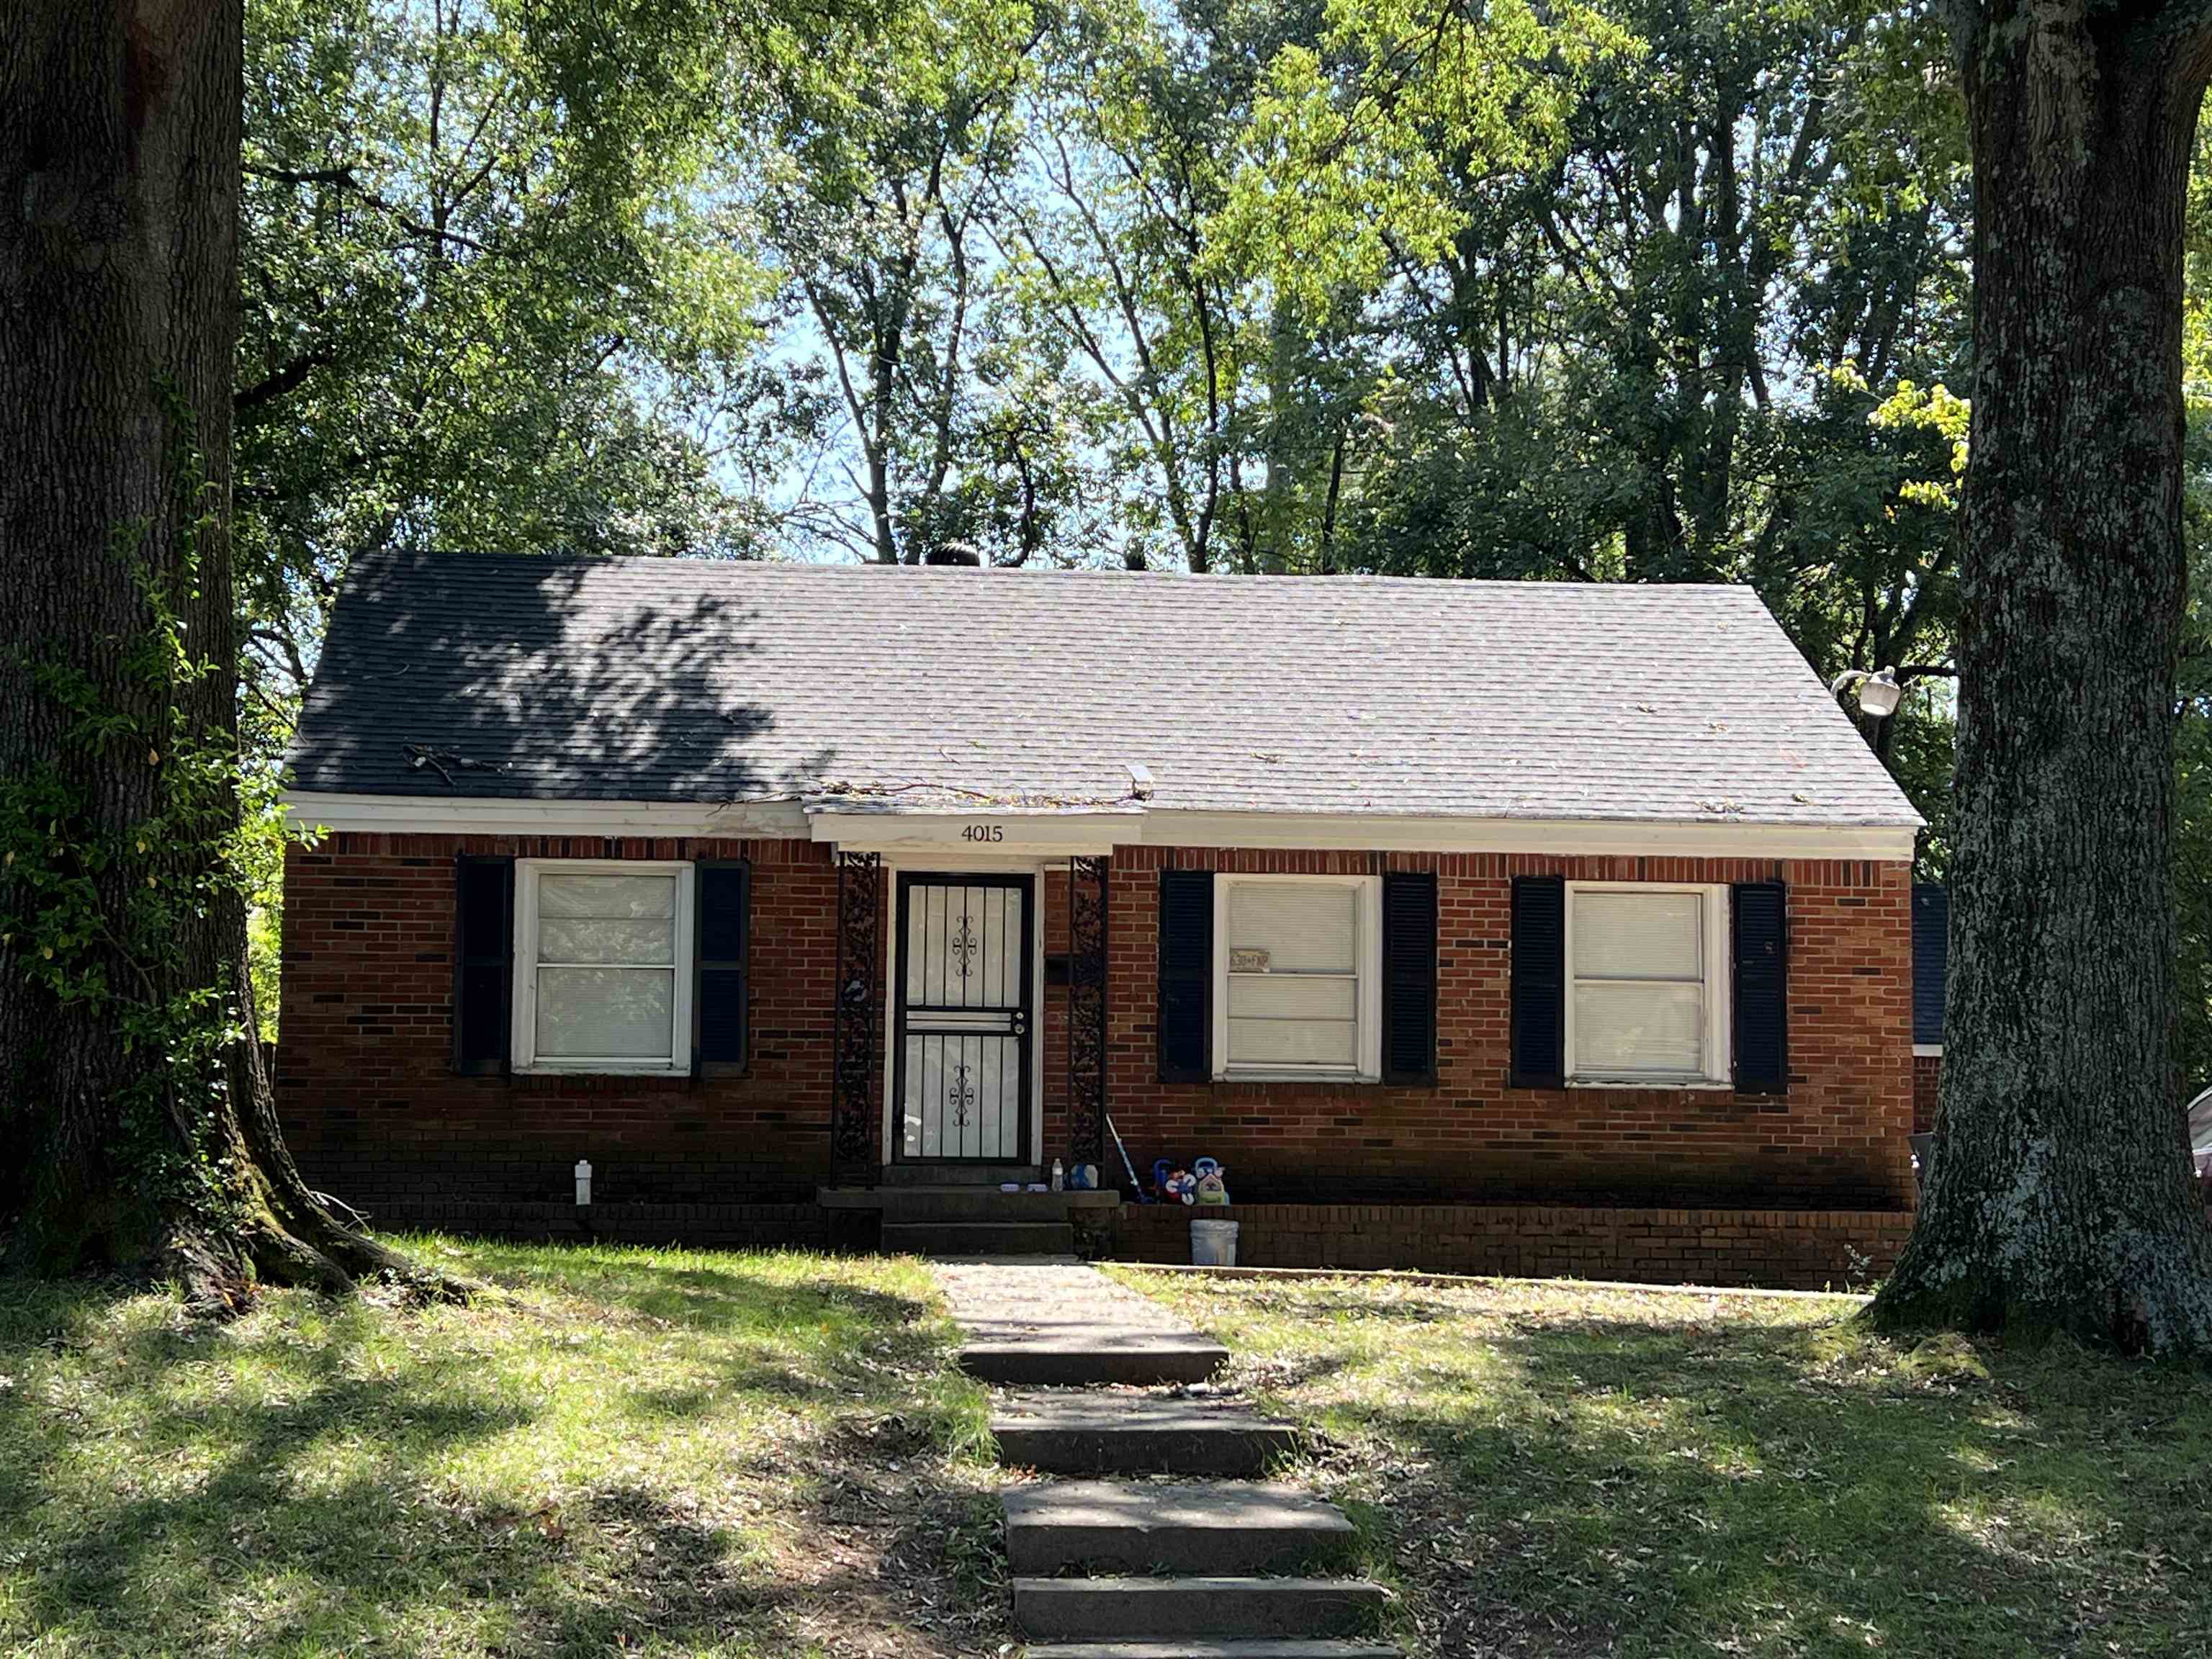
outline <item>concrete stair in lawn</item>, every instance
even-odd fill
[[[990,1425],[1008,1465],[1085,1477],[1012,1488],[1004,1498],[1015,1621],[1030,1639],[1030,1659],[1397,1659],[1397,1650],[1378,1638],[1390,1600],[1382,1585],[1342,1574],[1358,1556],[1355,1529],[1338,1509],[1290,1485],[1251,1480],[1300,1446],[1296,1429],[1263,1418],[1237,1397],[1163,1389],[1212,1376],[1228,1353],[1091,1268],[974,1263],[940,1269],[956,1317],[969,1334],[960,1361],[969,1373],[998,1385]]]

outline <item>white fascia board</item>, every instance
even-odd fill
[[[288,821],[295,829],[343,831],[494,835],[714,836],[805,839],[806,815],[796,802],[681,803],[445,798],[290,791],[282,799]]]
[[[1132,806],[1091,811],[985,808],[922,811],[807,810],[796,801],[670,803],[404,796],[292,791],[283,799],[294,827],[388,833],[711,836],[813,840],[860,852],[998,854],[1030,859],[1107,855],[1117,846],[1140,845],[1237,848],[1911,861],[1916,830],[1909,825],[1796,825],[1720,821],[1709,823],[1212,812]]]
[[[1154,808],[1145,817],[1142,839],[1146,845],[1194,847],[1585,855],[1626,855],[1911,861],[1917,830],[1911,825],[1792,825],[1721,820],[1705,822],[1290,815],[1200,812]]]
[[[1081,810],[979,807],[908,811],[811,810],[806,814],[811,838],[850,851],[912,855],[937,854],[987,854],[1026,860],[1109,855],[1114,847],[1142,842],[1143,812],[1139,809]]]

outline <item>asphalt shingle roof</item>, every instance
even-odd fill
[[[1757,597],[1747,588],[860,567],[453,554],[383,556],[356,565],[338,603],[289,760],[300,791],[460,797],[707,801],[848,795],[915,805],[972,798],[1044,805],[1125,800],[1132,762],[1151,770],[1156,810],[1869,825],[1916,824],[1913,810]]]

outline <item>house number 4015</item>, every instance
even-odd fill
[[[970,823],[964,826],[962,832],[963,839],[969,842],[1001,842],[1004,838],[1004,826],[997,823]]]

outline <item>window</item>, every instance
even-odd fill
[[[1588,1082],[1727,1082],[1728,1073],[1726,888],[1570,884],[1567,897],[1566,943],[1571,980],[1566,1003],[1566,1068],[1571,1080]]]
[[[516,978],[513,1047],[516,1068],[539,1071],[681,1072],[690,1070],[693,884],[689,864],[525,860],[518,862]]]
[[[1218,1076],[1376,1078],[1380,1071],[1377,882],[1372,878],[1221,876],[1215,882],[1217,958],[1214,1073]]]

